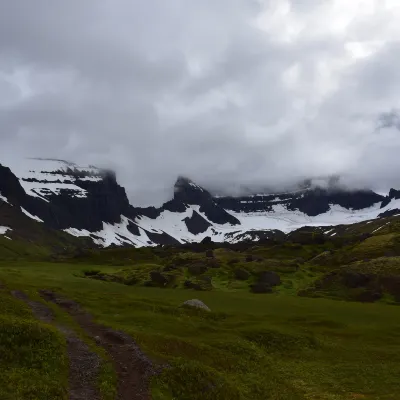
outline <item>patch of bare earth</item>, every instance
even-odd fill
[[[92,352],[84,341],[81,340],[71,329],[54,323],[54,316],[52,310],[44,304],[40,302],[33,301],[24,293],[20,291],[11,291],[12,295],[16,298],[23,301],[30,306],[35,317],[44,323],[53,324],[65,336],[67,345],[67,353],[69,361],[69,379],[68,398],[71,400],[100,400],[100,395],[96,383],[99,372],[100,362],[98,355]]]
[[[77,321],[84,331],[96,341],[96,343],[106,349],[112,360],[117,374],[118,382],[117,393],[118,391],[118,400],[150,400],[149,382],[151,377],[160,372],[159,368],[155,367],[148,357],[143,353],[132,338],[126,334],[101,325],[93,321],[92,316],[82,309],[75,301],[67,299],[51,291],[40,291],[43,298],[56,304],[67,312]]]

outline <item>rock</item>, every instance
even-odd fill
[[[203,244],[212,244],[213,242],[211,238],[212,237],[208,237],[208,236],[204,238],[200,243]]]
[[[265,271],[260,273],[258,281],[261,283],[264,283],[271,287],[280,285],[281,281],[280,276],[276,273],[272,271]]]
[[[367,303],[374,302],[380,300],[383,296],[383,295],[382,291],[378,290],[366,290],[357,296],[356,296],[355,300],[362,302],[369,302]]]
[[[261,294],[262,293],[272,293],[272,288],[267,283],[263,282],[257,282],[257,283],[250,285],[250,288],[253,293]]]
[[[239,268],[234,271],[234,275],[235,279],[242,280],[248,280],[251,275],[249,272],[244,269]]]
[[[204,274],[208,269],[208,267],[202,263],[200,262],[198,263],[196,263],[188,267],[188,271],[191,275],[195,275],[195,276]]]
[[[98,343],[98,346],[101,342],[102,341],[100,336],[95,336],[94,339],[97,345]]]
[[[150,277],[151,281],[159,285],[164,286],[168,283],[168,279],[162,273],[158,271],[154,271],[150,272]]]
[[[220,266],[220,262],[215,258],[209,258],[207,261],[207,267],[212,268],[219,268]]]
[[[177,269],[180,268],[175,265],[172,264],[165,266],[163,269],[164,272],[169,272]]]
[[[246,262],[250,262],[254,261],[254,257],[251,255],[247,255],[245,259]]]
[[[239,263],[240,260],[235,258],[236,259],[232,259],[227,262],[228,265],[232,265],[238,263]]]
[[[214,254],[213,250],[207,250],[206,253],[206,257],[209,258],[213,258],[215,257]]]
[[[345,286],[349,288],[354,288],[363,287],[367,285],[371,280],[371,277],[367,275],[359,273],[353,272],[346,272],[343,277],[343,281]]]
[[[212,277],[210,276],[200,276],[198,279],[209,285],[211,285],[212,281]]]
[[[202,291],[205,290],[200,284],[190,281],[191,280],[186,280],[184,283],[184,287],[187,289],[193,289],[198,291]]]
[[[181,305],[183,306],[195,308],[204,310],[209,312],[211,311],[209,307],[207,306],[201,301],[197,299],[194,299],[186,301]]]

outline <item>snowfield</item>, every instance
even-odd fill
[[[101,170],[94,167],[79,166],[70,162],[58,160],[36,159],[26,159],[16,165],[10,165],[12,172],[16,175],[25,191],[29,196],[38,197],[48,202],[46,196],[53,195],[60,195],[64,191],[68,191],[69,195],[78,198],[85,198],[87,195],[87,191],[77,185],[81,181],[88,181],[97,182],[102,180]],[[87,176],[78,177],[71,174],[71,170],[77,173],[87,174]]]
[[[246,231],[262,231],[279,230],[287,234],[304,226],[324,226],[347,225],[374,219],[382,212],[393,209],[400,208],[400,200],[393,200],[390,204],[381,209],[381,203],[377,203],[372,207],[357,211],[349,210],[333,204],[328,212],[312,217],[298,211],[290,211],[281,205],[273,205],[273,212],[257,213],[230,213],[240,221],[241,226],[234,226],[229,224],[221,225],[213,223],[199,210],[201,206],[191,205],[182,213],[176,213],[169,211],[163,211],[155,220],[144,216],[137,217],[134,221],[122,216],[121,223],[112,225],[103,223],[103,229],[98,232],[81,231],[71,228],[65,231],[76,236],[90,236],[99,245],[106,247],[112,244],[120,245],[126,243],[138,247],[154,245],[145,232],[166,233],[182,243],[189,242],[198,242],[208,236],[215,242],[227,242],[235,243],[239,240],[251,239],[257,241],[257,237],[248,234],[243,236]],[[194,210],[212,225],[205,232],[195,235],[189,232],[183,219],[192,216]],[[128,223],[134,223],[139,227],[140,237],[128,231]],[[333,228],[324,233],[329,235]]]

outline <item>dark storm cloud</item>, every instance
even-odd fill
[[[400,185],[396,170],[400,167],[397,155],[400,144],[395,110],[400,109],[399,91],[400,81],[397,52],[400,33],[397,22],[400,12],[396,2],[365,0],[346,1],[248,0],[139,1],[117,0],[55,1],[0,0],[0,157],[5,163],[9,155],[55,157],[115,168],[121,183],[126,186],[134,203],[158,203],[170,196],[177,175],[184,174],[209,187],[235,191],[238,185],[282,186],[308,176],[340,173],[351,186],[367,185],[381,188]]]

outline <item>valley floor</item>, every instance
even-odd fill
[[[148,390],[153,400],[192,399],[241,399],[245,400],[286,399],[338,400],[367,399],[399,399],[400,353],[400,313],[398,307],[382,304],[361,304],[318,298],[312,299],[283,294],[255,295],[251,293],[221,291],[205,292],[129,286],[82,277],[82,269],[92,266],[76,264],[18,262],[0,263],[0,321],[0,351],[2,355],[0,362],[0,398],[9,400],[50,399],[68,399],[71,383],[68,343],[64,334],[66,329],[85,343],[90,352],[97,355],[99,362],[95,384],[100,399],[113,400],[120,389],[120,375],[111,351],[100,332],[98,337],[90,329],[98,325],[129,334],[156,366],[163,366],[162,371],[150,378]],[[46,301],[40,295],[41,290],[47,290],[80,305],[82,309],[93,317],[93,325],[85,326],[76,314],[61,301]],[[11,291],[23,292],[32,300],[49,308],[54,316],[54,321],[36,320],[25,301],[11,296]],[[211,309],[211,313],[179,307],[183,302],[192,298],[199,298]],[[133,388],[132,399],[139,399],[139,393]],[[125,343],[111,344],[115,351]]]

